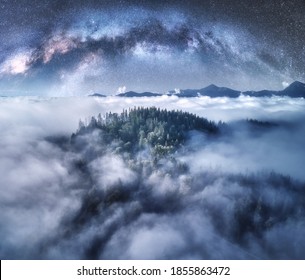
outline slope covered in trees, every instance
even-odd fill
[[[140,108],[125,110],[120,114],[110,112],[103,116],[100,113],[97,118],[92,117],[90,122],[86,124],[80,120],[78,132],[72,136],[72,140],[79,135],[84,135],[96,130],[100,132],[100,137],[108,144],[117,141],[118,147],[124,151],[134,152],[147,147],[152,148],[155,153],[159,155],[166,154],[176,149],[184,143],[187,139],[187,133],[193,130],[201,131],[209,135],[217,134],[219,130],[216,124],[204,118],[202,118],[190,113],[179,111],[171,111],[154,107],[148,108]]]

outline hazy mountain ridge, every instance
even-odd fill
[[[134,91],[129,91],[125,93],[121,93],[115,96],[126,97],[153,97],[166,95],[170,96],[185,97],[185,98],[194,97],[207,96],[213,98],[219,97],[223,97],[236,98],[242,95],[257,97],[270,97],[274,95],[277,96],[287,96],[293,98],[305,98],[305,84],[299,81],[295,81],[283,90],[277,91],[270,90],[250,91],[240,91],[225,87],[219,87],[213,84],[210,85],[204,88],[198,89],[171,90],[165,94],[158,93],[146,92],[138,93]]]

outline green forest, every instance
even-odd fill
[[[133,109],[125,110],[120,114],[108,112],[103,117],[100,113],[97,117],[92,117],[87,124],[82,121],[79,122],[79,127],[77,133],[72,135],[72,139],[79,135],[83,135],[90,133],[94,130],[98,130],[103,141],[108,144],[117,141],[119,147],[118,151],[136,152],[144,148],[150,147],[156,155],[165,155],[175,150],[185,143],[188,138],[188,132],[194,130],[202,132],[208,135],[216,135],[219,131],[218,126],[213,122],[201,117],[186,112],[162,109],[154,107],[148,108],[138,107]]]

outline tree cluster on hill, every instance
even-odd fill
[[[251,118],[246,120],[247,123],[258,128],[258,127],[265,128],[269,128],[276,127],[277,125],[277,124],[272,122],[266,121],[262,121],[255,119],[254,119]]]
[[[121,148],[126,151],[136,151],[148,146],[152,147],[155,153],[160,154],[167,154],[177,148],[187,140],[187,132],[194,130],[200,131],[209,134],[216,134],[219,130],[216,124],[206,119],[187,112],[177,111],[171,111],[154,107],[148,108],[139,107],[133,109],[125,110],[120,114],[110,112],[103,116],[100,113],[97,118],[92,117],[88,125],[81,121],[76,135],[82,135],[97,129],[103,132],[102,135],[103,139],[107,144],[117,139],[121,144]]]

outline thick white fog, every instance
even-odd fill
[[[121,98],[117,97],[97,98],[90,97],[74,98],[50,98],[26,97],[0,98],[0,251],[1,259],[191,259],[296,259],[305,257],[305,182],[305,147],[305,100],[279,97],[266,98],[240,97],[236,99],[224,98],[183,98],[163,96],[151,98]],[[152,169],[145,151],[137,156],[144,168],[141,176],[130,166],[138,164],[127,162],[122,155],[109,151],[95,159],[100,144],[98,136],[93,133],[78,140],[79,150],[72,150],[57,144],[53,138],[67,138],[77,130],[79,121],[108,112],[118,112],[136,106],[155,107],[187,111],[217,122],[227,122],[228,132],[212,141],[203,134],[192,132],[185,148],[175,152],[175,161],[188,166],[188,172],[182,172],[170,161],[160,162],[160,169]],[[245,123],[245,119],[255,119],[273,124],[265,128],[253,129]],[[74,167],[83,164],[83,159],[87,159],[85,167]]]

